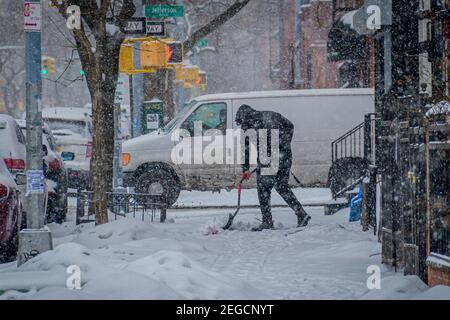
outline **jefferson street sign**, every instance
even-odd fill
[[[184,6],[180,5],[154,5],[152,6],[145,6],[145,16],[148,18],[158,18],[162,19],[166,18],[183,17],[184,15]]]

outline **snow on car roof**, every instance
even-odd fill
[[[17,126],[16,120],[12,117],[6,114],[0,114],[0,123],[2,122],[7,124],[7,126],[0,130],[0,156],[7,158],[12,157],[18,159],[25,159],[25,146],[20,140],[18,134],[16,130]]]
[[[44,108],[42,111],[42,117],[45,119],[59,119],[64,120],[81,121],[85,121],[87,116],[91,117],[92,113],[91,109],[83,108],[61,107],[56,107],[54,108]]]
[[[0,114],[0,123],[5,123],[3,124],[7,123],[5,124],[14,123],[16,120],[14,118],[9,115],[5,114]]]
[[[263,91],[247,92],[226,93],[214,94],[207,95],[196,97],[195,100],[199,102],[203,101],[212,100],[242,99],[267,98],[293,97],[304,96],[333,96],[340,95],[338,96],[361,95],[374,95],[374,89],[357,89],[318,89],[296,90]]]
[[[26,124],[27,124],[26,120],[20,119],[16,119],[16,121],[19,126],[21,130],[25,130],[24,133],[25,135],[26,133]],[[42,129],[43,127],[43,133],[47,135],[49,135],[51,134],[51,130],[49,126],[46,122],[43,122]]]

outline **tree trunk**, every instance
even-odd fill
[[[107,127],[113,123],[113,106],[100,97],[110,96],[110,92],[102,92],[97,92],[95,97],[92,97],[93,107],[97,111],[93,113],[93,125],[94,129],[93,146],[94,150],[93,155],[94,173],[93,177],[94,207],[96,215],[96,224],[100,225],[108,222],[107,209],[108,211],[108,203],[107,192],[110,192],[112,188],[113,147],[114,137],[114,131]]]
[[[101,75],[93,83],[95,87],[91,96],[93,103],[93,169],[93,182],[94,206],[97,226],[108,222],[108,210],[109,204],[107,193],[112,191],[113,166],[114,150],[114,101],[118,75],[118,67],[117,56],[121,46],[112,41],[107,41],[113,39],[109,39],[105,41],[108,45],[100,59],[99,66],[99,70],[102,70]]]

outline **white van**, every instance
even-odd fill
[[[139,193],[164,193],[170,206],[178,198],[180,190],[211,190],[230,189],[234,187],[242,172],[240,163],[208,164],[204,161],[197,164],[182,163],[173,157],[174,149],[179,143],[188,144],[205,143],[197,141],[203,137],[182,138],[181,142],[173,141],[173,134],[177,128],[191,130],[194,121],[201,119],[214,119],[208,129],[215,128],[225,133],[225,129],[239,129],[234,120],[237,111],[242,104],[246,104],[260,111],[274,111],[280,113],[294,124],[295,129],[292,143],[293,159],[292,172],[306,185],[325,185],[331,163],[331,142],[363,121],[365,114],[374,112],[374,91],[370,89],[322,89],[317,90],[268,91],[258,92],[217,94],[201,96],[194,99],[182,110],[162,130],[127,141],[123,144],[123,159],[124,183],[128,186],[134,186]],[[255,178],[245,185],[250,188],[255,186]],[[295,185],[294,179],[290,182]],[[193,157],[199,156],[197,152]]]

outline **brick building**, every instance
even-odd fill
[[[329,61],[327,55],[327,49],[328,35],[333,25],[332,15],[333,13],[332,1],[310,0],[303,0],[300,9],[299,16],[301,33],[299,40],[299,68],[300,78],[298,84],[299,88],[336,88],[338,85],[337,73],[338,63],[334,61]]]

